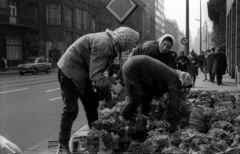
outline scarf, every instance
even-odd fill
[[[120,46],[121,52],[124,51],[130,50],[136,46],[139,38],[139,33],[136,31],[130,28],[126,27],[122,27],[118,28],[113,31],[112,31],[108,29],[105,31],[111,34],[110,35],[113,37],[114,41],[115,42]]]

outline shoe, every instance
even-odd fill
[[[206,79],[202,80],[204,81],[208,80]]]
[[[68,146],[67,145],[59,144],[56,154],[71,154],[71,153]]]

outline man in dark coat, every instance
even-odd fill
[[[221,50],[217,49],[218,50],[214,55],[214,62],[212,72],[214,72],[216,74],[217,84],[220,85],[222,84],[222,75],[224,75],[227,67],[227,63],[226,56],[224,51],[219,51]]]
[[[201,55],[200,53],[198,60],[199,58],[199,66],[202,72],[203,72],[203,67],[205,56],[203,51],[201,51]]]
[[[187,55],[186,57],[184,51],[181,51],[180,56],[176,58],[176,62],[178,66],[178,69],[182,71],[187,72],[187,66],[189,63],[189,58],[188,60]]]
[[[209,72],[210,78],[209,82],[210,81],[214,83],[215,75],[212,71],[213,66],[214,62],[214,58],[215,48],[213,48],[215,47],[211,48],[211,52],[208,56],[208,60],[207,64],[208,66],[207,65]]]
[[[177,54],[174,50],[173,52],[173,49],[170,51],[172,55],[171,54],[171,58],[168,64],[169,66],[170,67],[174,69],[177,69],[176,58],[177,58]]]
[[[146,115],[144,116],[149,116],[150,109],[150,105],[154,95],[158,100],[162,94],[167,93],[169,94],[169,99],[170,103],[166,115],[166,119],[170,124],[173,132],[176,128],[177,124],[181,121],[181,107],[180,100],[185,100],[187,96],[192,85],[192,80],[190,74],[186,72],[181,72],[180,70],[176,70],[169,67],[163,63],[155,59],[148,56],[143,55],[139,55],[131,58],[123,64],[123,73],[124,79],[127,89],[129,96],[129,103],[125,106],[120,114],[120,119],[128,119],[136,113],[138,107],[141,105],[141,111],[140,109],[141,114]]]

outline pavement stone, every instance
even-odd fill
[[[216,82],[214,83],[206,81],[203,81],[205,78],[203,73],[199,71],[199,75],[197,76],[195,86],[197,86],[191,89],[192,90],[223,90],[232,91],[236,91],[240,90],[240,89],[237,85],[236,80],[231,78],[228,74],[225,74],[223,77],[223,84],[222,86],[218,86]],[[48,141],[57,141],[58,139],[58,134],[56,134],[54,135],[42,142],[34,146],[23,152],[23,154],[52,154],[56,152],[56,151],[51,152],[51,151],[48,150]],[[73,135],[71,136],[77,135],[82,133],[80,132],[88,128],[87,127],[86,125],[82,124],[78,126],[82,126],[79,128],[75,128],[75,131],[72,132]],[[209,80],[209,74],[207,77],[208,77]]]

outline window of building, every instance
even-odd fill
[[[83,30],[87,30],[87,12],[86,11],[82,11],[83,19]]]
[[[65,26],[71,28],[72,26],[72,9],[69,7],[65,7]]]
[[[0,0],[0,8],[7,8],[8,4],[8,0]]]
[[[7,35],[7,56],[9,60],[22,60],[22,41],[20,36],[12,35]]]
[[[87,28],[86,26],[87,29],[85,30],[89,30],[90,28],[90,22],[89,24],[90,20],[90,17],[89,12],[86,12],[86,22]]]
[[[91,21],[91,32],[96,32],[96,16],[92,16]]]
[[[82,13],[81,9],[77,8],[76,9],[76,29],[82,29]]]
[[[82,34],[80,33],[76,33],[76,40],[82,36]]]
[[[16,19],[17,15],[17,11],[16,2],[11,1],[9,2],[9,6],[10,10],[9,8],[10,12],[10,19],[9,17],[10,23],[12,23],[16,24],[17,22],[17,17]]]
[[[50,25],[57,26],[61,25],[61,20],[60,5],[58,4],[47,4],[46,9],[47,13],[46,11],[47,17],[47,25]]]
[[[66,31],[66,41],[71,43],[73,40],[73,33],[68,31]]]

